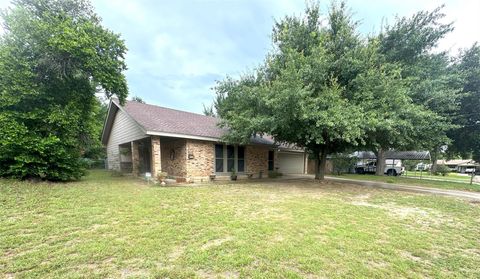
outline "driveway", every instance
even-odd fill
[[[363,186],[372,187],[402,191],[414,192],[431,194],[447,196],[472,200],[480,201],[480,193],[471,192],[467,191],[453,190],[425,187],[408,185],[379,182],[368,181],[351,179],[326,176],[325,179],[328,180],[343,183],[353,184]],[[287,175],[282,178],[287,179],[312,179],[315,177],[312,175]]]

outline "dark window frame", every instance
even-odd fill
[[[233,162],[233,169],[238,173],[246,173],[246,164],[245,153],[246,155],[245,149],[246,150],[245,146],[232,145],[222,144],[215,144],[215,164],[214,169],[216,174],[226,174],[231,173],[232,165]],[[217,152],[217,148],[222,146],[222,158],[218,157],[220,152]],[[239,151],[243,153],[239,159]],[[218,167],[218,163],[222,163],[222,167]],[[232,155],[231,149],[229,149],[233,147],[233,158]],[[239,161],[242,162],[239,169]],[[220,169],[222,171],[216,171]],[[243,166],[243,170],[241,169]]]

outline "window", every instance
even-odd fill
[[[223,150],[224,146],[219,144],[215,145],[215,171],[218,172],[223,172],[224,170],[224,154]]]
[[[219,173],[226,172],[232,172],[233,169],[237,172],[245,172],[245,147],[240,146],[228,145],[217,144],[215,147],[215,172]]]
[[[245,148],[240,146],[239,146],[237,150],[237,171],[240,172],[244,172],[245,170]]]
[[[268,154],[268,169],[269,171],[273,171],[274,169],[274,151],[269,151]]]
[[[235,153],[234,146],[230,145],[229,145],[226,147],[227,151],[227,172],[233,172],[231,171],[235,169]]]

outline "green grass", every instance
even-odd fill
[[[95,171],[81,182],[62,184],[33,184],[0,179],[0,277],[39,278],[116,278],[120,277],[149,278],[210,278],[225,277],[272,278],[333,277],[365,278],[480,277],[480,204],[451,198],[362,187],[337,183],[319,183],[304,181],[271,181],[179,187],[163,187],[148,185],[132,178],[112,177],[104,172]]]
[[[400,176],[395,177],[391,176],[379,176],[367,174],[344,174],[335,177],[344,178],[361,180],[370,181],[376,181],[388,183],[395,183],[409,185],[430,187],[444,189],[464,190],[469,191],[480,192],[480,184],[477,183],[469,184],[470,181],[451,181],[442,181],[436,180],[415,178]],[[438,179],[442,179],[442,177],[434,176]]]
[[[469,183],[471,178],[470,176],[462,175],[461,175],[457,173],[450,173],[445,176],[437,175],[432,175],[427,172],[421,172],[423,173],[412,171],[408,171],[405,176],[419,178],[426,178],[440,180],[448,181],[461,182],[465,182]]]

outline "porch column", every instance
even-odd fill
[[[307,152],[304,152],[304,174],[308,174],[308,157],[309,157]]]
[[[138,142],[134,141],[132,141],[131,144],[132,163],[132,173],[134,176],[138,176],[139,174],[139,153]]]
[[[158,174],[158,173],[162,172],[161,159],[161,152],[160,137],[158,136],[152,136],[151,139],[151,155],[152,153],[151,166],[152,175],[155,179]]]

